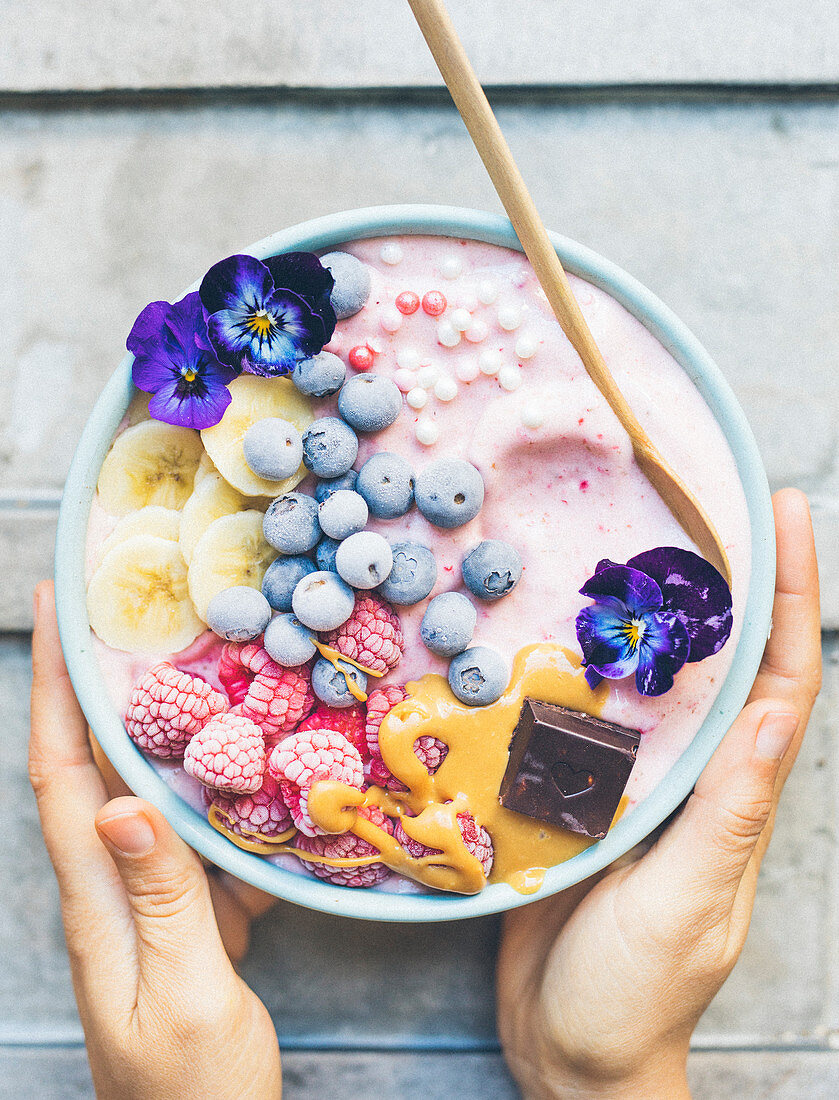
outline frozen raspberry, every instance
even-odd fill
[[[209,805],[219,811],[222,823],[234,833],[253,840],[253,834],[270,839],[288,831],[292,824],[290,811],[283,801],[277,781],[267,773],[263,775],[262,786],[254,793],[243,794],[236,797],[205,789],[205,794],[209,796]]]
[[[396,792],[406,790],[404,784],[393,776],[381,756],[378,738],[379,729],[384,718],[391,709],[408,696],[402,687],[392,685],[372,691],[367,700],[367,718],[365,730],[368,751],[370,755],[368,771],[371,782]],[[448,746],[438,738],[426,734],[414,742],[414,752],[432,776],[438,769],[447,755]]]
[[[492,867],[494,850],[490,835],[484,827],[479,826],[472,815],[464,812],[457,815],[457,821],[465,847],[481,864],[485,875],[488,879]],[[408,836],[401,824],[398,820],[395,825],[393,835],[403,848],[415,859],[439,853],[440,849],[433,849]]]
[[[363,704],[354,704],[346,708],[332,708],[320,702],[315,710],[298,725],[296,732],[300,733],[315,730],[332,730],[342,733],[358,751],[363,761],[369,756],[365,734],[365,712]]]
[[[222,694],[216,691],[202,678],[179,671],[168,662],[161,662],[150,669],[142,676],[133,689],[126,715],[126,728],[133,741],[144,751],[160,758],[181,758],[190,740],[209,719],[227,710],[227,703]]]
[[[311,853],[316,857],[331,859],[349,859],[378,855],[380,851],[350,831],[336,836],[298,837],[297,848]],[[351,887],[370,887],[378,885],[390,875],[390,870],[385,864],[378,862],[357,867],[337,867],[300,857],[309,871],[318,877],[332,884]],[[358,812],[392,835],[394,823],[377,807],[365,807]]]
[[[224,647],[219,664],[219,677],[229,694],[232,703],[242,705],[242,713],[260,726],[270,747],[280,737],[292,731],[311,710],[315,700],[310,686],[311,676],[307,666],[288,668],[278,665],[261,645],[231,643]]]
[[[184,770],[206,786],[236,794],[254,793],[260,789],[265,768],[265,747],[262,730],[246,716],[227,713],[211,718],[191,740],[184,755]]]
[[[315,781],[334,780],[361,789],[363,785],[363,765],[359,752],[342,733],[330,730],[315,730],[294,734],[280,742],[273,750],[268,759],[268,772],[279,782],[283,798],[290,810],[295,825],[303,833],[309,836],[323,835],[324,831],[314,823],[308,813],[308,790]]]
[[[393,668],[401,658],[404,644],[399,618],[390,605],[374,595],[357,593],[353,614],[342,626],[324,636],[325,643],[360,664],[375,671],[385,672]]]

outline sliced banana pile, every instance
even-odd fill
[[[102,466],[98,484],[99,505],[119,520],[99,549],[97,567],[88,586],[87,604],[91,627],[109,647],[139,653],[172,654],[186,648],[204,631],[208,603],[216,593],[235,584],[261,588],[263,574],[277,553],[265,542],[262,532],[263,512],[272,498],[294,488],[305,475],[305,469],[278,483],[255,476],[244,459],[242,440],[246,429],[263,417],[280,417],[292,421],[302,432],[313,420],[309,403],[288,379],[265,379],[243,374],[230,385],[232,401],[219,425],[200,433],[147,419],[132,423],[116,438]]]

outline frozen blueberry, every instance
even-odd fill
[[[363,531],[352,535],[341,543],[337,549],[335,563],[338,574],[348,584],[358,589],[371,589],[382,583],[388,576],[392,568],[393,560],[391,546],[383,536],[373,532]]]
[[[342,489],[331,493],[319,506],[318,515],[321,528],[325,535],[340,541],[355,533],[363,530],[368,520],[368,507],[363,497],[353,490]]]
[[[482,540],[462,561],[462,573],[465,585],[476,596],[487,601],[495,601],[510,593],[522,576],[522,560],[517,550],[510,544],[501,540]]]
[[[303,456],[302,438],[295,425],[281,418],[269,417],[257,421],[248,428],[243,437],[243,447],[245,459],[250,469],[258,476],[275,482],[292,476],[299,469]]]
[[[336,393],[344,383],[346,375],[346,368],[343,360],[333,353],[322,351],[317,355],[298,361],[292,373],[292,380],[299,391],[305,395],[320,398]]]
[[[334,417],[325,417],[314,421],[303,435],[303,459],[305,466],[317,476],[323,478],[336,478],[346,473],[352,466],[356,458],[358,449],[358,439],[351,427],[341,419]]]
[[[316,652],[316,647],[311,637],[311,630],[303,625],[293,614],[283,613],[272,618],[265,631],[263,644],[270,657],[278,664],[287,667],[297,667],[307,662]]]
[[[335,478],[320,481],[316,487],[314,496],[320,504],[332,493],[340,489],[344,489],[355,490],[358,473],[354,469],[350,469],[344,474]]]
[[[229,641],[242,642],[250,641],[259,636],[265,629],[271,616],[271,609],[263,593],[251,587],[239,585],[226,588],[213,596],[209,603],[207,611],[207,625],[219,636]]]
[[[379,518],[395,518],[404,515],[411,507],[414,497],[414,473],[409,463],[401,456],[388,452],[380,452],[371,456],[363,465],[358,474],[356,489],[365,499],[372,515]]]
[[[313,497],[293,491],[276,498],[271,504],[265,514],[263,524],[264,537],[270,545],[284,554],[297,555],[312,549],[318,543],[321,533],[317,516],[318,505]]]
[[[329,253],[321,257],[321,264],[332,272],[334,284],[331,294],[331,302],[338,320],[344,320],[358,313],[365,304],[370,294],[371,284],[370,269],[360,260],[348,253],[338,251]]]
[[[504,692],[509,682],[509,670],[503,657],[495,650],[485,646],[475,646],[464,651],[453,658],[449,667],[448,680],[452,691],[459,700],[469,705],[483,706],[493,703],[499,699]]]
[[[380,431],[394,423],[402,408],[402,395],[395,382],[373,373],[358,374],[348,380],[341,389],[338,399],[338,410],[342,418],[357,431],[368,433]]]
[[[312,672],[312,690],[317,697],[328,706],[339,708],[347,708],[357,701],[347,686],[347,678],[351,679],[361,692],[366,692],[367,678],[365,674],[347,662],[337,660],[338,668],[323,657],[314,664]]]
[[[477,618],[477,610],[466,595],[456,592],[446,592],[438,595],[429,603],[422,620],[420,632],[422,641],[429,650],[439,656],[450,658],[465,650],[470,643],[475,629]]]
[[[430,523],[442,528],[455,528],[472,520],[479,512],[484,500],[484,484],[480,472],[470,463],[461,459],[441,459],[427,466],[415,479],[415,500],[420,511]]]
[[[292,606],[294,614],[304,626],[316,631],[326,631],[335,629],[343,624],[351,616],[355,603],[355,596],[352,590],[336,573],[327,571],[316,571],[302,578],[295,589],[292,599]]]
[[[273,610],[281,612],[290,612],[292,607],[291,600],[294,589],[302,578],[316,569],[315,564],[307,557],[296,555],[294,556],[281,556],[269,565],[262,582],[262,591]]]
[[[409,541],[392,543],[393,566],[389,575],[380,587],[381,594],[391,603],[402,606],[413,605],[426,598],[434,586],[437,576],[437,563],[432,551],[424,545]]]
[[[325,536],[317,546],[315,552],[315,558],[318,569],[324,571],[337,572],[335,561],[337,550],[340,545],[340,540]]]

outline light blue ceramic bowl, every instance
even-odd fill
[[[774,582],[774,533],[767,481],[751,430],[729,386],[706,351],[681,321],[642,285],[604,258],[571,240],[553,234],[555,248],[566,268],[608,292],[634,314],[671,352],[696,385],[722,427],[733,452],[748,503],[752,535],[752,576],[743,630],[731,668],[708,717],[686,751],[651,795],[618,822],[605,839],[568,861],[549,870],[539,893],[524,897],[503,884],[492,885],[476,896],[393,894],[331,886],[313,878],[286,871],[232,845],[167,786],[126,735],[121,719],[108,700],[92,648],[85,603],[84,567],[86,526],[99,470],[132,395],[131,355],[125,357],[101,394],[84,431],[68,476],[59,519],[56,552],[56,592],[61,639],[71,678],[88,721],[102,747],[129,787],[159,808],[186,842],[215,864],[271,894],[314,909],[350,917],[395,921],[451,920],[503,911],[563,890],[609,864],[647,836],[683,801],[747,696],[755,676],[769,628]],[[260,258],[291,249],[325,250],[352,239],[392,234],[429,234],[473,239],[512,248],[520,247],[509,222],[498,215],[458,208],[408,205],[377,207],[330,215],[279,232],[244,250]]]

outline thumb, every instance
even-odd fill
[[[790,749],[800,718],[787,701],[766,699],[748,705],[737,718],[703,772],[682,813],[665,832],[651,853],[651,869],[674,897],[690,899],[713,912],[731,908],[741,879],[781,794],[778,777],[782,761]]]
[[[140,976],[150,983],[169,982],[176,977],[180,986],[192,975],[202,988],[214,966],[230,967],[218,930],[207,881],[198,857],[177,835],[158,810],[148,803],[136,797],[119,797],[107,803],[96,815],[95,823],[98,835],[112,857],[123,884],[137,935]]]

